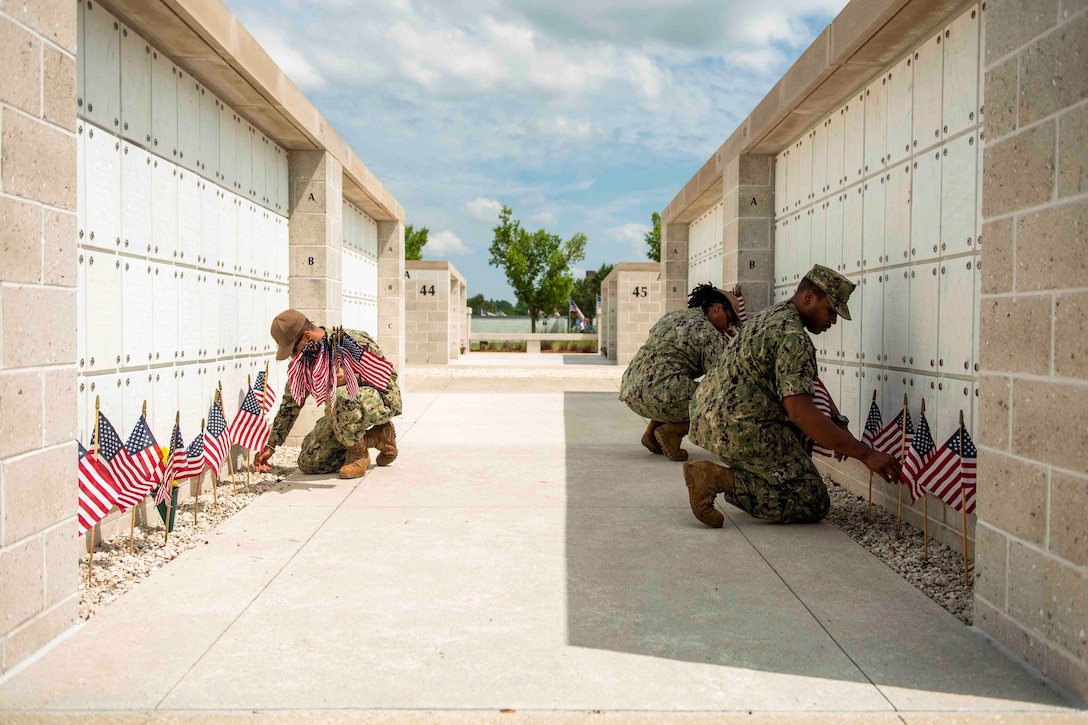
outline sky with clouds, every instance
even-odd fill
[[[293,0],[226,0],[228,6],[406,209],[407,223],[430,228],[424,259],[448,259],[467,278],[470,293],[514,301],[502,271],[487,265],[493,228],[504,203],[529,230],[544,228],[567,239],[579,230],[589,237],[583,269],[624,261],[646,261],[644,237],[652,214],[666,205],[845,4],[845,0]]]

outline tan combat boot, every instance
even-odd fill
[[[654,434],[656,430],[663,424],[657,421],[651,420],[648,425],[641,439],[641,444],[653,454],[663,454],[663,451]]]
[[[377,466],[388,466],[395,460],[398,454],[395,429],[391,421],[384,424],[372,427],[365,435],[366,446],[379,450],[376,460]]]
[[[722,528],[724,521],[724,515],[713,507],[716,494],[732,492],[735,475],[732,470],[706,460],[687,461],[683,465],[684,479],[689,492],[689,502],[692,512],[699,521],[712,528]]]
[[[661,448],[664,455],[672,461],[685,461],[688,457],[688,452],[680,447],[683,436],[687,434],[689,429],[689,421],[679,423],[663,423],[655,430],[654,435]]]
[[[364,441],[360,441],[347,449],[345,457],[345,464],[339,470],[339,477],[342,479],[349,479],[360,478],[366,475],[370,462],[368,447]]]

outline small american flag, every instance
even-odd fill
[[[318,354],[311,369],[310,388],[314,395],[318,405],[328,401],[331,393],[335,387],[335,379],[330,380],[329,372],[332,367],[330,355],[334,352],[327,343],[327,338],[321,341]]]
[[[831,417],[831,397],[826,387],[818,377],[814,381],[814,403],[819,411],[829,418]],[[830,457],[834,457],[834,451],[825,447],[814,441],[812,443],[812,453]]]
[[[387,390],[391,380],[393,364],[370,351],[368,347],[360,344],[349,335],[344,333],[341,339],[341,345],[346,354],[343,358],[346,375],[349,367],[362,378],[365,382],[381,391]]]
[[[221,401],[217,393],[209,414],[208,422],[204,437],[204,453],[205,463],[213,472],[218,477],[231,445]]]
[[[162,481],[165,471],[160,449],[146,421],[146,417],[141,416],[130,435],[126,445],[126,449],[130,457],[139,467],[149,491]]]
[[[874,400],[871,404],[867,417],[862,438],[862,442],[874,448],[875,439],[883,426],[882,421],[882,417],[879,408]]]
[[[743,297],[740,293],[739,289],[737,289],[734,294],[737,300],[737,306],[736,313],[741,324],[747,323],[748,315]]]
[[[933,454],[935,447],[927,420],[922,412],[920,419],[918,430],[907,449],[899,479],[908,486],[912,501],[916,501],[924,495],[924,490],[919,479],[919,475],[929,459]]]
[[[235,444],[246,448],[250,450],[259,451],[263,449],[270,434],[270,428],[254,389],[250,388],[238,412],[228,428],[231,441]]]
[[[288,388],[290,393],[296,404],[302,405],[309,393],[308,379],[309,375],[308,362],[303,355],[296,355],[289,364],[287,376],[288,378]]]
[[[903,442],[903,423],[905,415],[906,427],[906,446],[910,445],[914,435],[914,427],[909,411],[904,409],[899,412],[895,419],[884,426],[876,435],[871,446],[877,450],[896,457],[900,455]]]
[[[186,451],[186,457],[184,470],[175,471],[175,480],[180,480],[189,478],[198,477],[202,472],[205,464],[204,455],[204,435],[203,431],[190,443]]]
[[[172,432],[170,446],[162,482],[156,491],[155,500],[157,504],[163,504],[171,498],[171,490],[178,473],[185,470],[188,466],[185,447],[180,430],[180,424],[176,423]]]
[[[117,486],[118,492],[116,503],[122,512],[142,501],[149,489],[145,482],[143,472],[138,464],[131,459],[115,429],[102,412],[98,411],[97,438],[91,442],[100,459],[109,470]]]
[[[257,394],[264,412],[268,413],[275,403],[276,397],[267,378],[265,371],[260,371],[255,379],[253,387]]]
[[[934,456],[930,458],[920,475],[921,486],[958,510],[962,507],[964,498],[966,498],[967,514],[975,511],[977,483],[977,450],[965,428],[960,428],[939,448]]]
[[[78,449],[78,465],[77,469],[78,489],[78,498],[77,521],[80,535],[84,533],[105,516],[116,504],[119,493],[117,484],[104,462],[89,454],[82,444],[77,441]]]

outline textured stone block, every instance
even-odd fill
[[[979,380],[979,410],[978,443],[995,449],[1009,450],[1009,442],[1011,383],[1007,378],[984,375]]]
[[[50,369],[43,372],[44,388],[44,415],[43,446],[50,446],[72,440],[76,438],[78,412],[77,407],[77,379],[76,370],[73,366],[59,369]],[[76,455],[73,451],[70,456],[74,476]]]
[[[985,133],[987,139],[996,139],[1017,129],[1017,116],[1019,103],[1018,86],[1018,56],[1013,56],[985,73]]]
[[[77,216],[73,213],[44,208],[43,244],[44,250],[43,282],[47,284],[74,288],[77,284]]]
[[[1083,702],[1088,700],[1088,664],[1083,660],[1076,660],[1063,651],[1052,646],[1047,649],[1045,674],[1055,682],[1069,690]]]
[[[0,15],[0,67],[4,68],[4,73],[0,75],[0,102],[4,102],[21,109],[35,116],[41,115],[41,52],[39,40],[24,28]]]
[[[984,156],[983,213],[985,217],[993,217],[1042,203],[1052,198],[1054,178],[1055,156],[1055,123],[1048,122],[985,147]]]
[[[74,594],[68,600],[36,617],[8,635],[4,644],[4,669],[8,670],[32,656],[55,639],[78,623],[78,595]]]
[[[1072,377],[1088,380],[1088,293],[1080,293],[1059,296],[1055,301],[1054,361],[1057,374],[1063,377]]]
[[[37,31],[47,38],[74,54],[76,50],[77,6],[67,0],[0,0],[0,10],[6,13],[15,20]]]
[[[44,587],[43,546],[40,538],[34,538],[0,552],[0,581],[4,581],[4,596],[0,598],[0,632],[9,632],[43,609]]]
[[[772,223],[770,219],[748,218],[739,221],[738,249],[759,249],[766,250],[772,248],[773,240]]]
[[[737,202],[737,213],[740,218],[765,217],[774,217],[774,198],[773,189],[766,187],[746,187],[741,189],[742,193]]]
[[[1088,55],[1085,51],[1084,38],[1088,37],[1088,16],[1082,15],[1071,20],[1052,33],[1048,34],[1020,52],[1020,96],[1019,119],[1021,125],[1027,125],[1079,102],[1088,96]],[[1027,7],[1036,3],[1025,3]]]
[[[1044,375],[1050,373],[1051,357],[1051,333],[1052,303],[1049,296],[991,298],[982,302],[980,329],[980,363],[982,368],[991,371],[1003,371]]]
[[[71,517],[74,511],[72,497],[73,492],[66,482],[75,480],[75,457],[74,446],[64,445],[29,454],[3,463],[4,479],[3,514],[4,520],[4,546],[9,545]]]
[[[1046,644],[1038,635],[1027,631],[1022,625],[992,607],[980,599],[975,598],[975,625],[1010,649],[1013,653],[1024,660],[1031,666],[1041,671],[1046,670]]]
[[[1074,196],[1088,191],[1088,106],[1083,106],[1063,114],[1059,120],[1059,145],[1058,154],[1059,186],[1058,191],[1059,197]]]
[[[1088,576],[1074,567],[1055,561],[1048,562],[1049,626],[1046,632],[1049,638],[1083,661],[1088,660]]]
[[[0,139],[0,179],[5,193],[46,203],[74,211],[76,207],[76,145],[74,136],[8,110],[3,110],[0,119],[1,134]]]
[[[3,360],[5,366],[12,367],[74,363],[76,356],[76,342],[73,332],[76,328],[76,293],[74,289],[43,288],[9,288],[3,290],[2,328],[4,341]]]
[[[1045,635],[1047,627],[1047,613],[1050,603],[1048,599],[1047,560],[1038,552],[1015,541],[1010,541],[1009,547],[1008,582],[1008,614],[1027,628]]]
[[[1044,546],[1047,526],[1048,485],[1046,467],[1030,464],[993,452],[985,452],[979,456],[978,465],[979,492],[978,499],[978,517],[990,524],[1017,537]]]
[[[974,592],[1001,610],[1006,607],[1007,567],[1007,553],[1008,539],[1003,533],[985,525],[979,525],[976,529],[975,552],[976,550]]]
[[[773,175],[774,157],[767,155],[741,155],[739,159],[738,179],[741,186],[748,186],[753,185],[768,186],[773,184]]]
[[[4,410],[4,415],[0,417],[0,459],[39,448],[42,440],[42,385],[40,373],[26,373],[0,374],[0,410]]]
[[[1017,259],[1016,288],[1021,291],[1080,288],[1088,277],[1088,201],[1082,200],[1047,209],[1020,217],[1017,221],[1016,241]]]
[[[1050,550],[1056,554],[1076,565],[1083,566],[1088,564],[1088,518],[1085,514],[1085,506],[1088,501],[1088,479],[1056,471],[1052,473],[1051,488]]]
[[[44,118],[74,132],[76,127],[76,59],[71,55],[45,44],[42,55],[42,114]]]
[[[1013,274],[1014,260],[1013,221],[1010,217],[999,221],[984,224],[982,228],[982,290],[982,294],[995,294],[1011,292],[1013,288]]]
[[[1004,1],[988,3],[986,25],[985,62],[987,67],[999,59],[1020,47],[1035,37],[1057,24],[1059,0],[1034,0],[1030,2]]]
[[[1013,434],[1012,449],[1017,455],[1071,470],[1088,470],[1088,390],[1058,383],[1017,380],[1013,386]]]
[[[42,255],[42,212],[39,206],[15,199],[0,197],[0,256],[4,260],[0,267],[0,281],[27,282],[33,283],[41,281],[42,267],[41,261]],[[75,258],[73,253],[73,267]]]
[[[46,584],[45,595],[45,606],[50,607],[64,601],[79,591],[79,556],[83,539],[77,535],[74,512],[69,512],[70,525],[56,527],[43,534],[45,553],[44,563]],[[75,458],[74,451],[66,450],[73,462]]]

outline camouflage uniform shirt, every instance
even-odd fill
[[[666,314],[653,327],[646,342],[633,357],[623,376],[619,396],[636,414],[660,422],[682,422],[688,420],[690,402],[698,384],[694,381],[716,366],[729,340],[716,329],[701,309],[683,309]]]
[[[781,522],[817,521],[827,514],[830,504],[825,485],[801,444],[798,429],[790,422],[783,401],[790,396],[814,393],[814,381],[817,375],[815,349],[792,300],[765,309],[742,327],[736,339],[726,348],[719,365],[708,372],[692,399],[690,440],[712,452],[736,472],[735,488],[725,499],[756,517]]]

